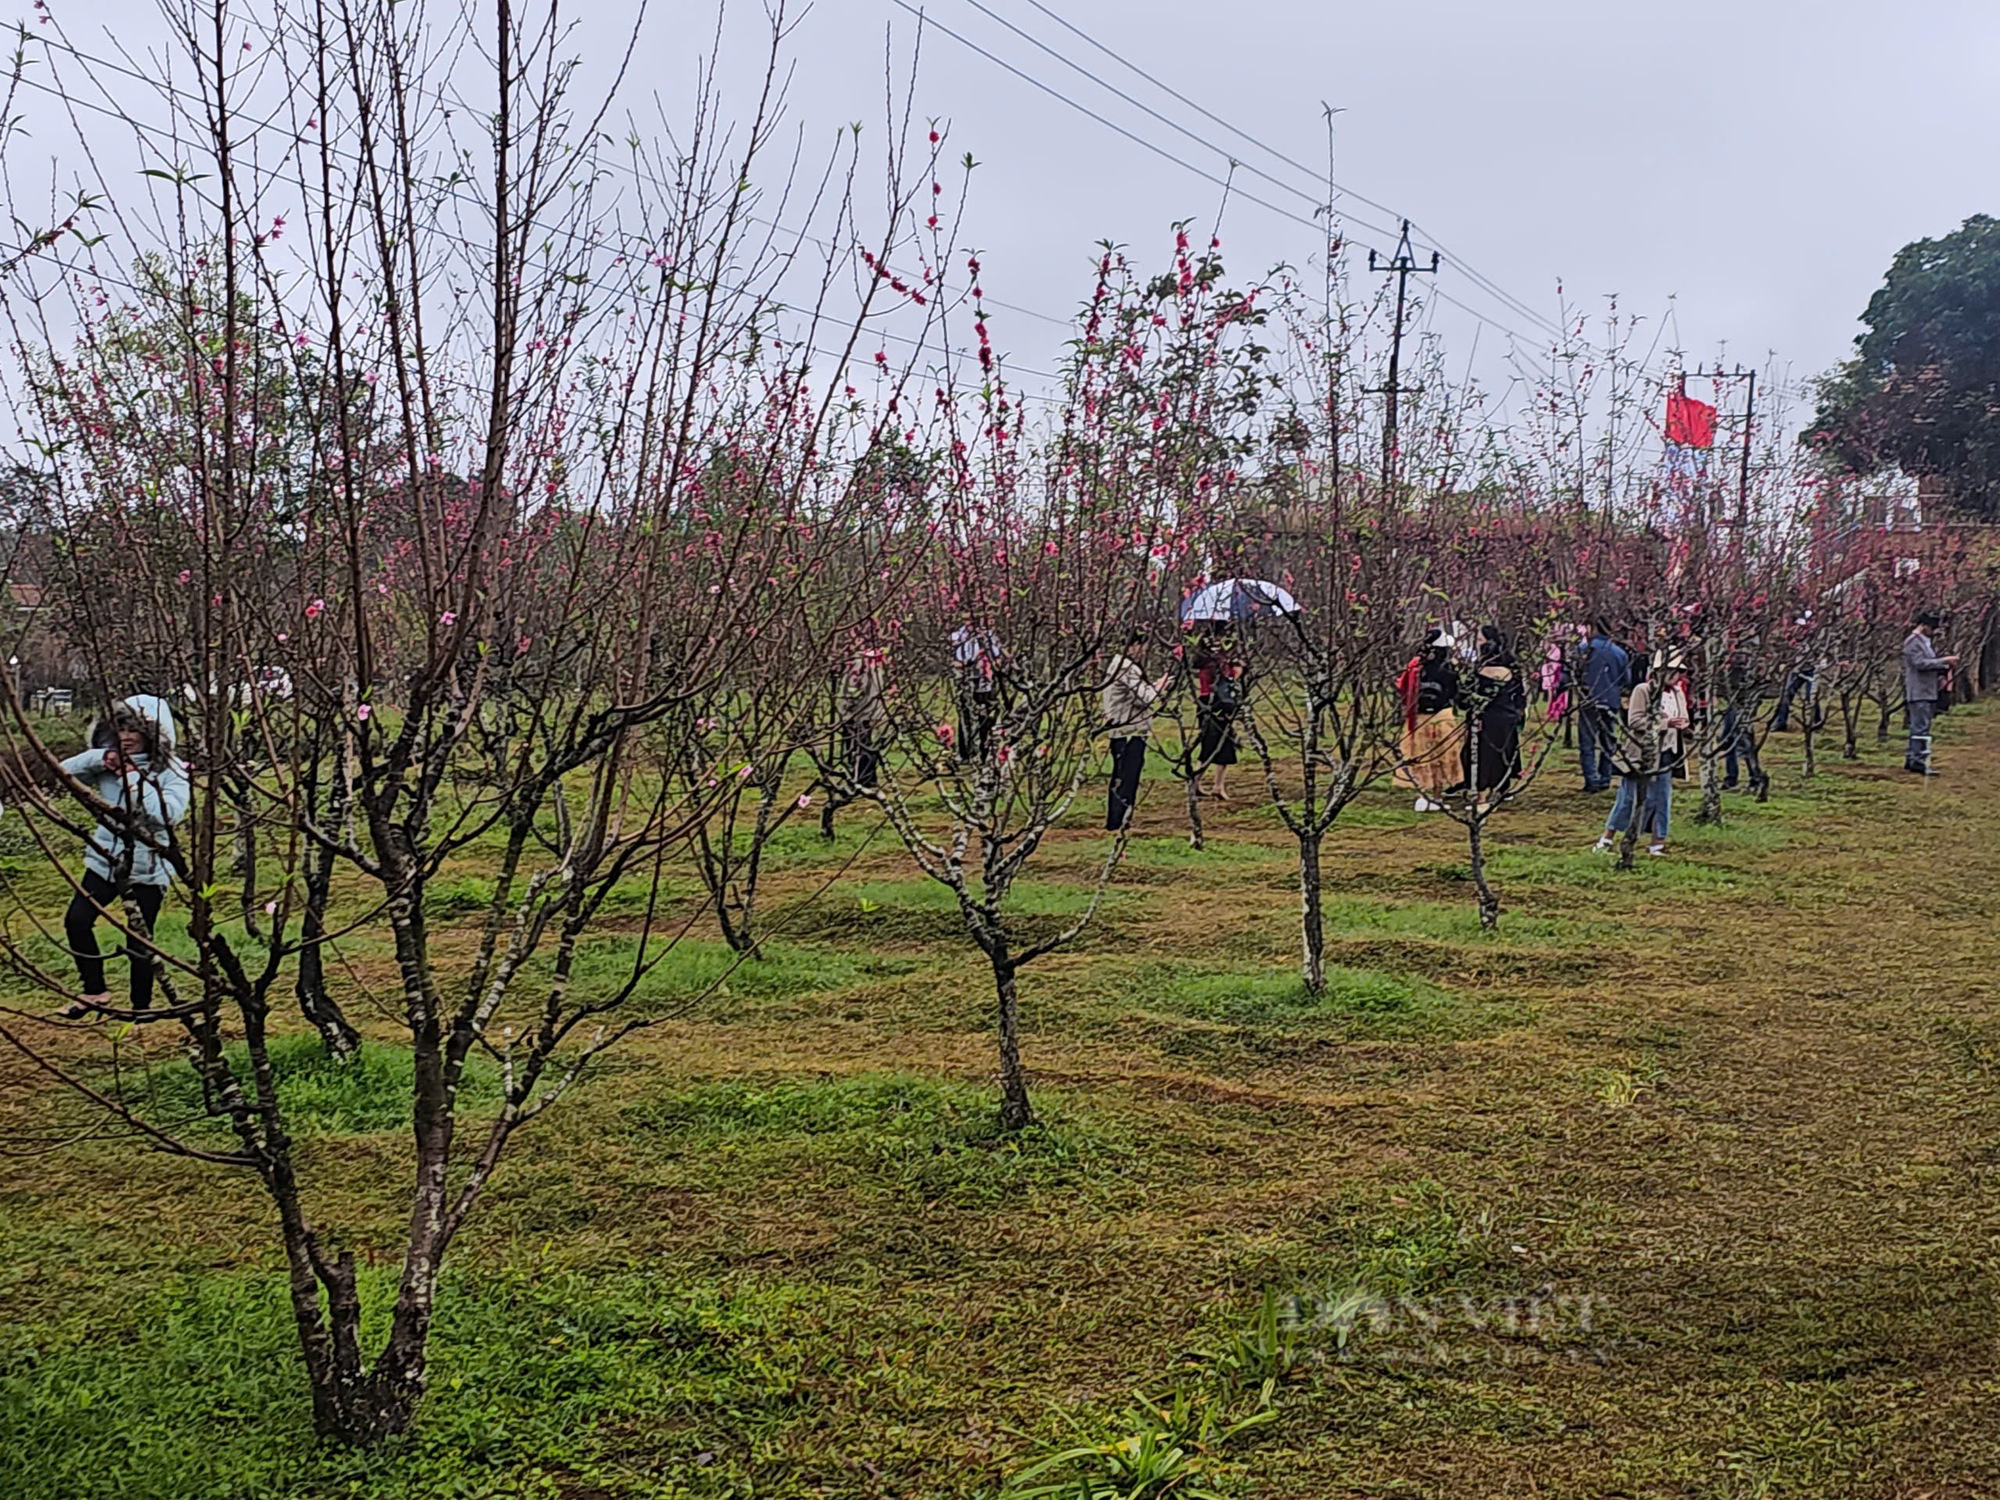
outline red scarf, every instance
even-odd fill
[[[1413,657],[1395,683],[1402,702],[1406,732],[1414,732],[1418,720],[1418,706],[1421,688],[1422,670],[1422,657]]]

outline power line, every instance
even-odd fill
[[[1208,120],[1310,179],[1318,180],[1316,171],[1208,109],[1155,76],[1037,0],[1026,0],[1033,8],[1118,64]],[[1545,327],[1551,333],[1559,332],[1557,327],[1529,305],[1513,297],[1488,279],[1413,220],[1413,224],[1460,271],[1512,309]],[[1335,182],[1337,191],[1397,220],[1408,217],[1386,204]],[[1386,234],[1392,231],[1360,221],[1377,232]],[[976,6],[979,0],[966,0]],[[1019,30],[1004,22],[1012,30]]]
[[[1537,344],[1545,336],[1574,341],[1593,354],[1612,359],[1615,353],[1571,334],[1554,321],[1515,296],[1427,232],[1446,260],[1479,290],[1544,331],[1532,337],[1446,292],[1437,293],[1443,300],[1517,342]],[[1219,178],[1116,123],[918,10],[906,0],[893,0],[901,8],[988,61],[1116,133],[1209,182],[1228,187]],[[1311,177],[1311,168],[1197,103],[1036,0],[1027,0],[1035,9],[1139,77],[1280,162]],[[1271,182],[1279,181],[1160,114],[992,12],[977,0],[967,0],[974,8],[1126,102],[1224,156],[1229,162]],[[1239,189],[1236,194],[1295,223],[1306,223],[1298,215]],[[1388,205],[1335,183],[1335,191],[1384,212],[1395,213]],[[1283,190],[1316,203],[1317,198],[1281,181]],[[1385,233],[1381,226],[1357,219],[1366,228]],[[1647,371],[1656,379],[1667,378],[1663,372]],[[1421,223],[1412,219],[1413,228],[1424,233]]]

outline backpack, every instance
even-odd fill
[[[1210,696],[1211,705],[1215,710],[1226,711],[1235,710],[1241,706],[1243,699],[1242,680],[1222,673],[1215,678]]]

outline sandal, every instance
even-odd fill
[[[73,1021],[90,1019],[101,1015],[103,1008],[108,1007],[109,1000],[108,996],[90,996],[71,1002],[56,1012],[56,1018]]]

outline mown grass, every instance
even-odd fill
[[[1084,943],[1023,972],[1024,1051],[1041,1123],[1015,1138],[994,1130],[992,978],[945,889],[920,878],[849,808],[830,847],[804,817],[772,844],[762,957],[744,961],[716,941],[689,869],[670,872],[677,943],[650,941],[629,1012],[654,1022],[516,1145],[450,1261],[427,1404],[415,1432],[367,1455],[313,1442],[266,1204],[252,1179],[102,1140],[59,1149],[83,1118],[43,1077],[1,1059],[0,1217],[0,1443],[8,1496],[434,1497],[983,1497],[1076,1434],[1115,1435],[1136,1389],[1254,1403],[1268,1367],[1277,1419],[1246,1434],[1210,1472],[1230,1496],[1545,1495],[1565,1500],[2000,1494],[2000,1441],[1991,1425],[1994,1199],[1981,1189],[2000,1131],[1988,974],[2000,955],[1984,892],[2000,886],[2000,849],[1968,833],[2000,812],[2000,748],[1979,709],[1946,725],[1949,791],[1830,760],[1806,782],[1770,747],[1779,793],[1764,807],[1732,795],[1720,828],[1698,828],[1692,789],[1677,797],[1674,854],[1623,874],[1589,850],[1607,807],[1551,781],[1493,823],[1492,870],[1506,908],[1497,934],[1478,930],[1461,828],[1371,792],[1328,839],[1329,992],[1309,997],[1298,980],[1294,848],[1241,779],[1235,806],[1207,806],[1209,848],[1186,848],[1176,784],[1156,778],[1115,888]],[[280,1085],[329,1235],[360,1254],[375,1334],[390,1299],[408,1175],[408,1052],[344,970],[334,977],[371,1041],[357,1070],[334,1073],[281,1005]],[[1015,891],[1024,931],[1059,931],[1087,906],[1102,839],[1083,808]],[[488,876],[474,852],[431,888],[443,981],[460,977]],[[635,886],[579,950],[580,992],[613,994],[640,958]],[[191,1072],[155,1047],[147,1030],[162,1116],[200,1112]],[[1287,1313],[1287,1361],[1246,1333],[1267,1295]],[[0,838],[30,903],[53,898],[29,855]],[[468,1080],[469,1117],[491,1107],[491,1062]],[[347,940],[363,972],[385,960],[367,931]],[[81,1037],[63,1041],[91,1080],[103,1069]]]

